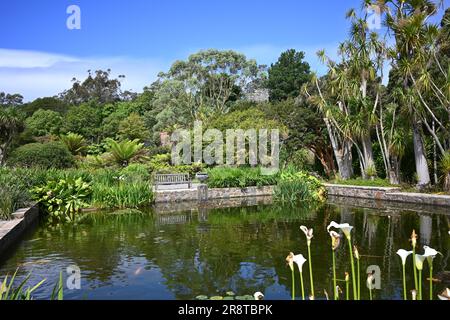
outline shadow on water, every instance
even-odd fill
[[[444,257],[435,259],[435,272],[447,270],[449,255],[448,244],[449,216],[406,210],[386,204],[367,204],[355,203],[354,199],[332,199],[329,203],[316,207],[284,207],[265,199],[249,199],[242,201],[219,201],[203,204],[187,204],[165,205],[142,211],[136,210],[90,213],[77,226],[40,227],[26,237],[15,250],[0,266],[0,274],[12,273],[18,266],[22,276],[33,270],[33,281],[48,279],[37,292],[37,298],[48,298],[60,271],[73,264],[81,268],[81,290],[65,290],[66,299],[193,299],[199,295],[223,295],[230,290],[241,296],[262,290],[267,299],[290,299],[290,271],[284,260],[289,251],[306,254],[306,240],[298,228],[302,225],[315,228],[312,243],[312,258],[314,267],[316,295],[323,298],[323,290],[332,291],[331,253],[329,236],[325,229],[330,221],[347,222],[355,226],[354,239],[362,255],[361,268],[363,274],[369,265],[379,265],[382,272],[382,289],[374,293],[377,299],[402,299],[402,282],[400,258],[394,253],[400,248],[410,248],[408,240],[413,229],[419,233],[421,246],[427,244],[444,253]],[[344,273],[350,269],[347,246],[341,244],[336,257],[338,278],[344,278]],[[436,285],[435,293],[443,290],[444,283]],[[362,298],[368,298],[368,290],[361,289]],[[407,280],[410,289],[413,280],[409,271]],[[305,284],[309,283],[308,272],[304,272]],[[427,297],[428,283],[424,287],[424,297]],[[361,283],[366,283],[363,275]]]

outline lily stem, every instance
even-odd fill
[[[310,245],[308,245],[308,260],[309,264],[310,278],[311,292],[311,296],[313,297],[315,296],[314,292],[313,275],[312,267],[311,252]]]
[[[336,275],[335,257],[335,252],[336,251],[332,250],[333,270],[333,282],[334,288],[333,286],[334,295],[334,299],[337,300],[338,300],[337,284]]]
[[[422,270],[419,270],[418,273],[418,287],[419,285],[418,296],[419,300],[422,300]]]
[[[404,296],[404,300],[407,300],[407,296],[406,281],[406,274],[405,276],[406,272],[405,265],[404,263],[402,268],[403,270],[403,286]]]
[[[433,300],[433,266],[434,265],[430,264],[430,274],[429,278],[430,277],[429,281],[430,287],[430,300]]]
[[[414,278],[415,288],[417,292],[419,290],[418,285],[417,272],[415,262],[416,261],[415,258],[415,247],[413,247],[413,264]]]
[[[349,284],[349,280],[346,280],[346,300],[349,300],[349,290],[350,292]]]
[[[348,238],[348,242],[350,254],[351,262],[352,276],[353,292],[354,300],[357,300],[357,293],[356,282],[355,271],[353,254],[352,249],[351,238]]]
[[[357,260],[357,290],[358,300],[360,300],[360,262],[358,258]]]
[[[292,272],[292,300],[295,300],[295,274],[293,269]]]
[[[303,279],[303,275],[301,271],[300,274],[300,279],[301,285],[302,299],[305,300],[304,284]]]

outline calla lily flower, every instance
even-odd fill
[[[417,243],[417,238],[418,238],[416,233],[415,230],[413,230],[411,236],[410,240],[412,244],[413,248],[415,248]]]
[[[417,300],[417,290],[413,289],[412,291],[411,289],[412,300]]]
[[[298,254],[293,257],[293,263],[294,261],[297,265],[300,273],[302,273],[303,265],[307,260],[306,260],[302,254]]]
[[[254,296],[255,300],[264,300],[264,294],[260,292],[256,292],[255,294],[254,292]]]
[[[446,288],[439,296],[438,294],[438,298],[441,300],[450,300],[450,289],[448,288]]]
[[[412,251],[407,251],[403,249],[399,249],[396,253],[398,255],[399,255],[402,261],[402,265],[405,265],[406,264],[406,260],[409,255],[413,253]]]
[[[305,226],[302,225],[300,228],[304,233],[307,239],[307,242],[308,246],[310,245],[311,241],[311,240],[313,237],[313,228],[309,229]]]
[[[353,226],[350,226],[348,223],[340,224],[337,223],[333,221],[328,225],[327,230],[329,232],[331,228],[334,228],[342,230],[345,235],[347,239],[351,239],[351,232],[353,228]]]
[[[341,236],[336,232],[334,231],[329,231],[330,236],[332,241],[332,247],[333,251],[337,250],[340,244],[340,240]]]
[[[417,269],[417,270],[422,271],[423,269],[423,263],[425,260],[427,258],[423,255],[416,254],[415,257],[415,265]]]
[[[434,259],[438,254],[442,255],[441,253],[434,249],[427,246],[424,246],[424,251],[425,249],[423,256],[427,258],[428,260],[429,258]]]
[[[294,255],[291,251],[287,257],[286,256],[286,261],[288,264],[292,272],[293,270],[294,272]]]
[[[354,254],[355,258],[359,260],[360,258],[359,252],[356,246],[355,245],[353,246],[354,250]]]
[[[367,279],[367,285],[370,289],[371,288],[373,287],[374,275],[371,273],[369,273]]]

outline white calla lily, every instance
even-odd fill
[[[339,224],[334,221],[333,221],[328,225],[327,230],[329,232],[331,228],[334,228],[342,230],[347,239],[351,239],[351,232],[353,228],[353,226],[352,226],[347,223]]]
[[[424,254],[423,256],[427,259],[429,266],[430,273],[429,277],[430,293],[430,300],[433,300],[433,261],[435,257],[439,254],[442,255],[441,253],[434,249],[428,246],[424,246]]]
[[[293,263],[294,261],[297,265],[300,273],[304,272],[303,271],[303,266],[306,261],[307,261],[303,255],[302,254],[298,254],[293,257]]]
[[[423,264],[426,258],[424,255],[422,255],[416,254],[415,256],[415,260],[414,262],[417,269],[417,270],[422,271],[423,269]]]
[[[434,249],[430,247],[426,246],[424,246],[424,252],[423,256],[427,258],[431,258],[434,259],[438,254],[442,255],[441,253]]]
[[[439,296],[438,294],[438,298],[441,300],[450,300],[450,289],[448,288],[446,288]]]
[[[309,229],[305,226],[303,224],[300,228],[304,233],[306,237],[307,241],[308,253],[308,258],[309,266],[310,278],[311,292],[311,296],[314,296],[314,288],[313,273],[312,268],[311,249],[311,240],[313,237],[313,228]]]
[[[257,300],[264,300],[264,294],[260,292],[256,292],[255,294],[254,292],[254,299]]]
[[[303,231],[307,239],[308,245],[310,245],[311,241],[311,240],[313,237],[313,228],[309,229],[305,226],[302,225],[300,228],[301,231]]]
[[[398,255],[399,255],[402,261],[402,265],[405,265],[406,263],[407,257],[413,253],[412,251],[408,251],[403,249],[399,249],[396,253]]]

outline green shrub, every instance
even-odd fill
[[[88,206],[88,201],[92,192],[91,185],[83,180],[81,177],[77,179],[62,179],[58,181],[48,181],[46,185],[39,187],[37,187],[32,190],[35,200],[39,202],[45,209],[48,214],[49,220],[50,223],[69,222],[76,222],[77,216],[81,209]]]
[[[5,167],[0,168],[0,220],[5,220],[9,219],[12,213],[20,208],[29,206],[31,202],[31,198],[30,189],[35,186],[45,183],[47,174],[46,170],[17,168],[13,169]]]
[[[102,208],[137,208],[151,204],[153,200],[153,192],[150,180],[150,176],[145,166],[141,165],[131,165],[119,171],[109,169],[97,170],[93,175],[93,187],[92,204],[97,207]]]
[[[242,188],[254,186],[262,186],[275,185],[277,182],[277,175],[262,175],[260,168],[252,168],[244,167],[240,168],[222,167],[217,167],[206,171],[209,177],[207,183],[210,188],[229,188],[238,187]]]
[[[152,157],[149,162],[148,165],[150,172],[155,173],[163,174],[180,173],[188,173],[191,177],[194,177],[196,173],[202,171],[204,168],[204,164],[200,163],[195,163],[188,165],[183,165],[173,166],[171,163],[171,154],[159,154]]]
[[[276,201],[293,203],[302,202],[321,202],[325,200],[326,196],[326,190],[320,181],[320,180],[304,172],[297,172],[289,167],[287,170],[281,173],[279,181],[274,192],[274,197]]]
[[[13,151],[8,161],[8,165],[13,166],[30,168],[31,167],[37,167],[45,169],[54,168],[68,168],[74,165],[74,158],[65,145],[59,142],[50,142],[48,143],[35,143],[24,145]]]

